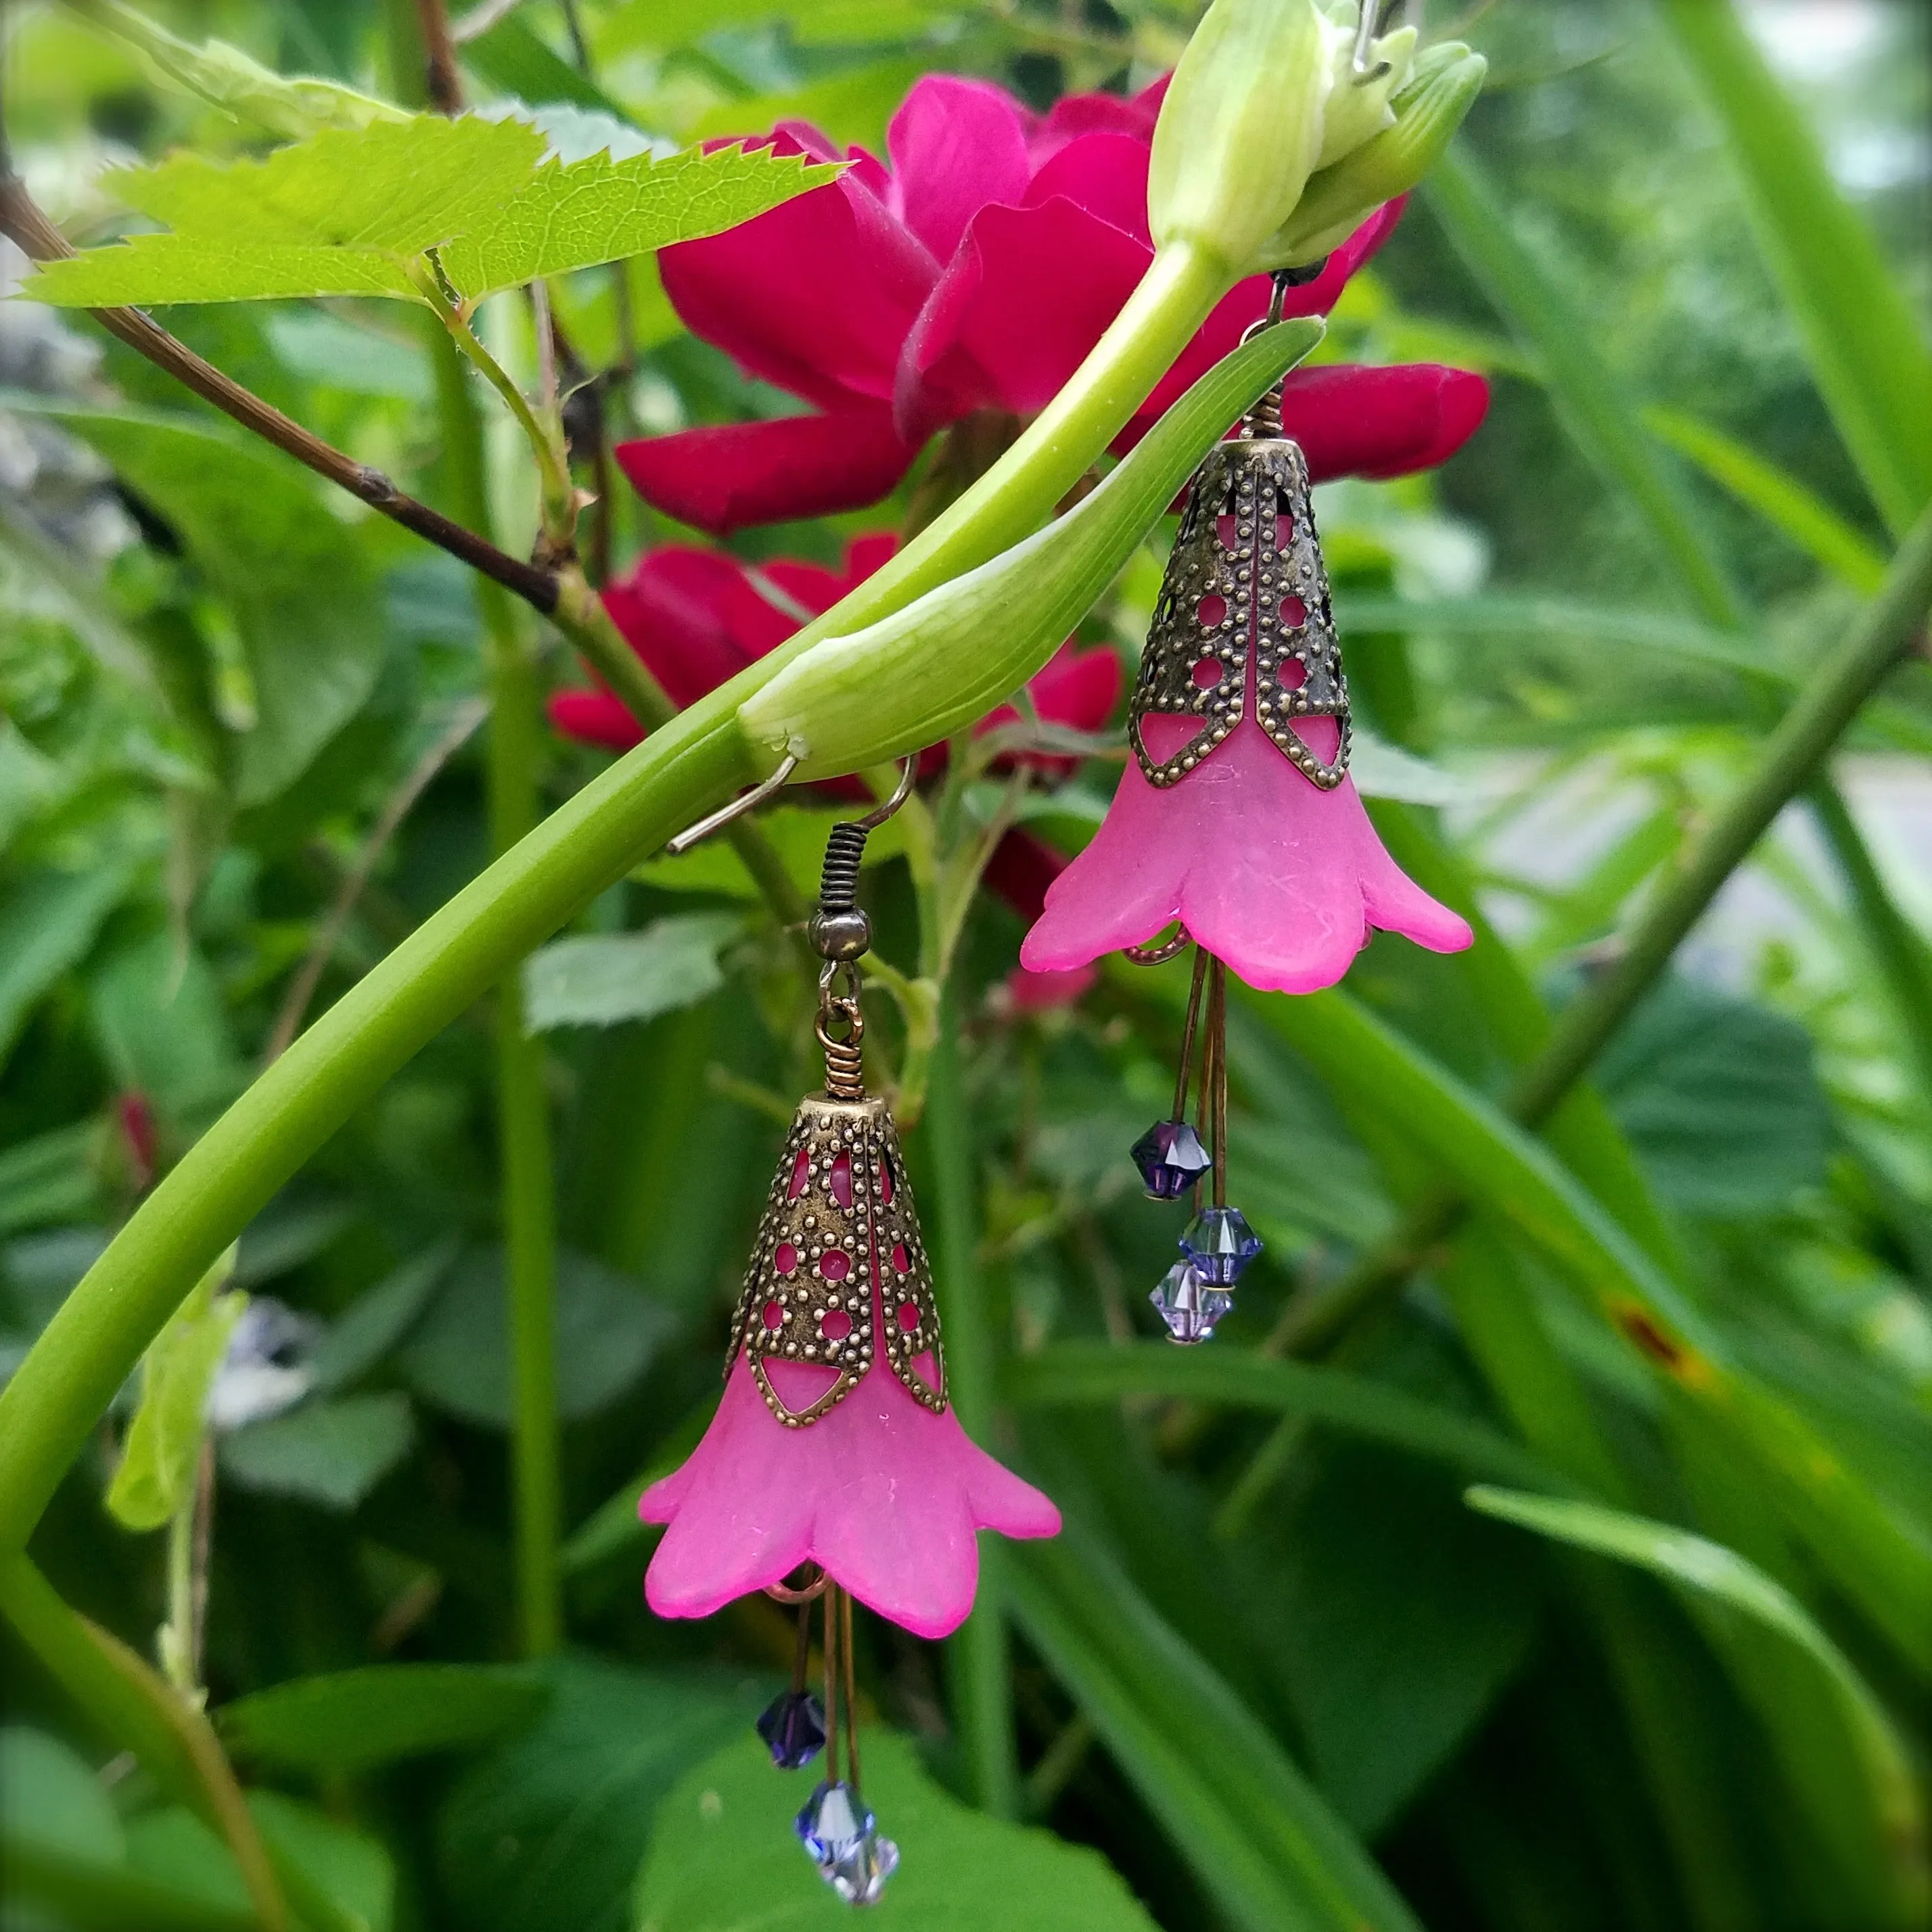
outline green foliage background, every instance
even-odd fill
[[[1066,1534],[1053,1546],[988,1552],[987,1615],[946,1649],[864,1621],[860,1681],[875,1726],[868,1788],[906,1860],[881,1921],[928,1928],[1865,1928],[1924,1922],[1924,1680],[1932,1671],[1932,959],[1922,855],[1874,855],[1845,796],[1862,773],[1895,773],[1924,820],[1932,684],[1922,646],[1867,709],[1726,904],[1776,904],[1658,982],[1546,1144],[1501,1111],[1558,1008],[1599,974],[1759,753],[1795,693],[1882,580],[1894,546],[1924,509],[1928,50],[1916,10],[1878,1],[1860,54],[1790,96],[1749,78],[1720,0],[1506,0],[1452,28],[1489,55],[1492,78],[1450,159],[1336,311],[1324,358],[1444,360],[1490,374],[1494,400],[1480,435],[1433,476],[1326,491],[1321,508],[1359,715],[1386,743],[1427,762],[1420,796],[1374,806],[1396,855],[1430,889],[1494,923],[1461,959],[1382,937],[1341,994],[1236,1000],[1233,1191],[1269,1244],[1211,1350],[1157,1346],[1145,1292],[1172,1253],[1172,1217],[1140,1198],[1124,1154],[1170,1083],[1183,988],[1110,970],[1078,1006],[1039,1017],[1000,992],[1020,928],[982,895],[948,993],[949,1016],[914,1159],[954,1282],[974,1281],[998,1382],[982,1433],[1060,1503]],[[785,1823],[802,1790],[760,1764],[747,1727],[791,1654],[787,1618],[761,1599],[696,1625],[660,1623],[639,1602],[640,1481],[675,1463],[707,1413],[738,1272],[794,1096],[812,1076],[796,959],[741,865],[722,848],[651,861],[538,955],[524,984],[554,1136],[566,1649],[519,1657],[506,1431],[515,1411],[489,1015],[454,1025],[357,1113],[244,1236],[234,1283],[308,1316],[308,1392],[220,1437],[206,1676],[212,1710],[297,1918],[320,1928],[696,1931],[833,1922]],[[488,602],[452,560],[332,499],[86,322],[18,305],[0,316],[0,1367],[10,1372],[158,1168],[166,1168],[243,1088],[383,812],[431,752],[460,740],[376,854],[326,956],[326,1006],[476,873],[490,849],[480,736]],[[465,44],[477,98],[566,104],[680,142],[794,116],[878,146],[910,82],[934,69],[997,76],[1040,106],[1058,92],[1141,84],[1171,62],[1192,16],[1165,0],[975,7],[928,0],[529,0]],[[8,1597],[0,1703],[0,1926],[240,1926],[258,1922],[241,1873],[139,1739],[88,1720],[30,1636],[32,1593]],[[360,459],[466,514],[438,370],[403,304],[336,299],[172,310],[166,320],[219,367]],[[2,22],[14,162],[77,242],[109,239],[118,217],[92,183],[103,163],[264,152],[260,129],[159,84],[68,8],[16,5]],[[150,1655],[166,1609],[165,1539],[121,1528],[103,1506],[136,1390],[71,1472],[32,1546],[62,1597]],[[219,36],[269,67],[411,96],[412,8],[372,0],[232,0],[154,10],[184,38]],[[613,434],[789,412],[679,328],[648,257],[624,269],[634,368],[603,390]],[[1445,1184],[1473,1204],[1424,1265],[1309,1318]],[[559,277],[559,314],[586,362],[608,368],[624,352],[613,275]],[[514,428],[480,388],[497,528],[523,548],[536,514]],[[1168,530],[1157,531],[1085,624],[1130,654],[1144,630]],[[856,531],[891,526],[908,502],[739,538],[748,557],[836,557]],[[1070,848],[1088,836],[1114,768],[1100,760],[1026,808],[1033,828]],[[867,879],[887,958],[910,960],[915,921],[903,852],[882,838]],[[619,486],[607,540],[620,565],[677,536]],[[808,890],[828,814],[788,806],[767,822]],[[601,760],[546,741],[542,800],[561,802]],[[526,378],[533,366],[520,304],[491,314],[491,340]],[[1850,170],[1851,200],[1804,166],[1818,142]],[[897,1010],[875,992],[884,1060],[904,1045]],[[543,645],[544,683],[582,674]]]

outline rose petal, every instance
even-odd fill
[[[1147,94],[1131,100],[1104,92],[1066,96],[1057,101],[1036,126],[1028,142],[1030,160],[1036,171],[1070,142],[1083,136],[1102,133],[1124,135],[1136,140],[1144,149],[1151,141],[1158,106],[1149,105]]]
[[[982,876],[985,884],[1028,924],[1037,920],[1043,910],[1047,892],[1070,862],[1064,856],[1023,829],[1008,831],[997,844]]]
[[[836,182],[807,192],[722,234],[666,247],[658,256],[664,289],[680,316],[694,333],[730,354],[744,370],[824,407],[836,407],[855,397],[889,398],[898,348],[938,274],[938,261],[852,171]],[[770,144],[782,152],[801,152],[796,140],[781,136]]]
[[[1058,195],[1152,248],[1148,226],[1147,197],[1149,152],[1146,142],[1123,134],[1102,131],[1069,141],[1042,165],[1026,190],[1022,206],[1036,206]]]
[[[570,690],[556,692],[548,700],[548,715],[554,729],[566,737],[616,752],[626,752],[642,741],[645,734],[628,710],[614,695],[602,691]]]
[[[1283,429],[1301,446],[1316,482],[1350,474],[1383,479],[1436,466],[1456,452],[1480,426],[1487,409],[1489,386],[1480,374],[1432,364],[1376,368],[1334,364],[1291,371],[1283,387]]]
[[[891,121],[886,147],[895,172],[890,206],[940,263],[951,257],[973,214],[988,203],[1016,204],[1026,192],[1030,174],[1026,140],[1030,116],[1004,89],[988,82],[941,74],[928,76],[916,82]]]
[[[918,448],[899,439],[887,409],[862,405],[824,414],[693,429],[619,444],[614,452],[627,478],[647,502],[676,520],[722,536],[752,524],[814,517],[866,507],[890,494],[910,467]]]

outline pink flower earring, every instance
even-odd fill
[[[860,1796],[853,1690],[852,1604],[854,1598],[924,1638],[949,1635],[970,1612],[977,1584],[977,1531],[1040,1538],[1060,1529],[1054,1505],[970,1441],[948,1403],[938,1305],[896,1130],[886,1102],[864,1090],[860,964],[872,934],[855,894],[866,835],[904,800],[917,768],[912,759],[892,799],[863,819],[834,826],[808,938],[821,959],[817,1035],[826,1054],[826,1085],[801,1102],[772,1182],[732,1328],[722,1401],[701,1442],[681,1468],[644,1492],[640,1516],[668,1527],[646,1575],[646,1601],[662,1616],[702,1616],[755,1589],[801,1609],[794,1682],[759,1720],[759,1731],[781,1768],[800,1768],[826,1749],[827,1773],[797,1816],[795,1828],[827,1882],[849,1904],[874,1900],[898,1858]],[[788,759],[770,780],[670,843],[682,850],[778,789],[796,762]],[[823,1600],[826,1690],[821,1703],[806,1688],[810,1604]]]
[[[1133,754],[1099,832],[1047,889],[1043,911],[1021,947],[1022,964],[1034,973],[1070,972],[1115,949],[1148,965],[1198,946],[1174,1112],[1136,1142],[1132,1154],[1153,1198],[1196,1195],[1197,1212],[1179,1242],[1183,1256],[1151,1298],[1176,1342],[1204,1341],[1232,1304],[1234,1280],[1262,1246],[1242,1215],[1226,1202],[1226,970],[1259,989],[1308,993],[1338,981],[1374,926],[1397,931],[1433,951],[1460,950],[1472,941],[1467,922],[1414,886],[1383,849],[1349,776],[1350,707],[1302,448],[1282,432],[1279,385],[1203,462],[1189,493],[1143,656],[1127,727]],[[1186,1120],[1190,1066],[1205,987],[1207,1010],[1198,1126]],[[1281,314],[1288,276],[1279,275],[1268,322]],[[1211,1169],[1212,1200],[1198,1198]],[[1174,936],[1148,944],[1178,921]]]

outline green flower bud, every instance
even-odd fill
[[[1341,160],[1312,175],[1292,215],[1244,262],[1243,273],[1300,266],[1318,260],[1337,245],[1377,207],[1415,187],[1441,154],[1479,94],[1486,72],[1486,61],[1459,43],[1432,46],[1416,58],[1409,79],[1391,102],[1393,122]]]
[[[1204,249],[1233,272],[1289,217],[1322,154],[1325,104],[1332,83],[1333,27],[1313,0],[1214,0],[1175,68],[1154,135],[1148,191],[1150,227],[1156,248],[1186,244]]]
[[[843,637],[824,637],[791,661],[739,707],[738,724],[766,768],[788,751],[800,758],[800,780],[840,775],[908,753],[964,728],[1007,699],[1037,670],[1102,593],[1200,460],[1244,409],[1322,339],[1322,324],[1303,318],[1263,331],[1204,375],[1089,496],[1036,535],[878,622]]]

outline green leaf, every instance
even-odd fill
[[[562,1658],[536,1668],[554,1691],[550,1705],[531,1728],[467,1769],[445,1803],[436,1824],[437,1859],[452,1924],[478,1932],[622,1932],[640,1859],[662,1798],[688,1768],[745,1732],[774,1688],[773,1681],[688,1665],[658,1673],[586,1658]]]
[[[32,1010],[63,974],[80,963],[128,885],[128,874],[124,868],[106,865],[77,872],[32,872],[20,878],[0,904],[0,1064],[3,1064]]]
[[[1075,1530],[1051,1542],[1014,1549],[1004,1566],[1014,1610],[1030,1642],[1077,1701],[1119,1766],[1228,1924],[1248,1932],[1416,1932],[1416,1922],[1394,1888],[1242,1700],[1149,1605],[1122,1570]]]
[[[868,1727],[863,1743],[864,1797],[901,1852],[902,1864],[865,1923],[940,1932],[1154,1932],[1154,1924],[1122,1880],[1096,1852],[969,1810],[934,1784],[907,1738]],[[769,1754],[756,1737],[742,1736],[691,1772],[662,1803],[637,1888],[634,1932],[802,1932],[850,1924],[852,1912],[824,1885],[790,1827],[808,1786],[774,1774]]]
[[[260,1923],[244,1898],[238,1905],[226,1898],[211,1900],[201,1889],[188,1889],[124,1868],[114,1862],[79,1856],[50,1847],[35,1840],[16,1838],[0,1826],[0,1868],[8,1874],[9,1906],[22,1914],[4,1920],[10,1932],[127,1932],[132,1927],[146,1932],[256,1932]],[[44,1917],[38,1908],[44,1906],[56,1916]]]
[[[1811,128],[1778,82],[1728,0],[1664,0],[1663,11],[1719,121],[1744,183],[1746,204],[1761,248],[1802,334],[1820,392],[1878,508],[1894,534],[1903,536],[1932,494],[1932,362],[1922,334],[1924,322],[1887,267],[1874,236],[1838,190]]]
[[[1644,426],[1697,466],[1708,476],[1862,596],[1874,595],[1882,584],[1887,563],[1883,554],[1823,500],[1789,472],[1699,417],[1675,408],[1653,404],[1641,412]]]
[[[836,179],[844,164],[812,164],[803,158],[730,147],[708,152],[694,148],[659,159],[646,152],[618,161],[602,153],[569,165],[553,160],[490,218],[440,251],[442,264],[452,283],[467,299],[547,276],[622,259],[734,227],[806,190]]]
[[[418,1394],[452,1414],[486,1426],[508,1427],[511,1416],[511,1377],[501,1251],[494,1248],[472,1250],[456,1264],[397,1358],[400,1371]],[[575,1250],[561,1249],[557,1256],[556,1346],[558,1406],[565,1419],[578,1419],[605,1407],[635,1382],[675,1325],[672,1315],[623,1276]]]
[[[1725,1346],[1687,1296],[1541,1145],[1346,994],[1334,990],[1289,1000],[1248,994],[1240,996],[1334,1083],[1342,1084],[1429,1154],[1471,1197],[1512,1225],[1676,1389],[1720,1422],[1768,1486],[1769,1495],[1831,1575],[1918,1670],[1932,1672],[1932,1635],[1918,1610],[1932,1592],[1932,1556],[1852,1473],[1841,1454],[1796,1410],[1728,1362]]]
[[[300,1498],[339,1512],[352,1510],[407,1455],[414,1440],[414,1422],[408,1397],[400,1391],[388,1390],[306,1402],[280,1415],[250,1424],[222,1438],[220,1454],[223,1474],[246,1488]]]
[[[232,1248],[190,1292],[146,1352],[142,1361],[140,1398],[106,1497],[107,1508],[123,1526],[137,1532],[160,1528],[175,1516],[192,1495],[203,1436],[207,1399],[233,1328],[248,1301],[245,1294],[219,1292],[233,1266]]]
[[[718,955],[744,928],[742,917],[732,913],[697,913],[666,916],[634,933],[570,938],[552,942],[530,956],[524,968],[524,1024],[532,1034],[571,1025],[606,1026],[695,1005],[724,983]]]
[[[597,1508],[571,1535],[560,1552],[560,1566],[566,1576],[591,1568],[620,1552],[644,1546],[657,1534],[656,1527],[641,1522],[637,1508],[645,1489],[680,1467],[697,1448],[716,1411],[718,1397],[713,1394],[700,1399],[680,1425],[671,1430],[645,1468]]]
[[[28,286],[32,298],[62,306],[100,306],[358,295],[422,301],[420,258],[436,248],[450,280],[470,300],[535,278],[614,260],[730,227],[837,176],[842,166],[736,148],[614,160],[604,153],[570,164],[544,159],[544,135],[521,119],[418,116],[352,130],[329,130],[256,160],[217,164],[184,152],[150,167],[114,170],[101,178],[104,190],[170,228],[44,266]]]
[[[382,664],[384,640],[380,608],[362,544],[320,501],[309,478],[281,453],[185,417],[52,409],[46,412],[93,446],[180,534],[196,562],[235,614],[253,687],[255,724],[238,738],[232,783],[238,803],[254,806],[275,796],[296,778],[370,695]]]
[[[464,1664],[383,1664],[295,1680],[244,1697],[220,1708],[218,1721],[224,1741],[236,1753],[293,1769],[346,1774],[416,1757],[482,1745],[534,1720],[550,1702],[551,1686],[522,1666]]]
[[[789,92],[759,95],[722,102],[703,115],[688,134],[700,140],[761,133],[788,119],[806,120],[840,146],[858,145],[876,153],[884,153],[887,124],[910,88],[928,70],[928,62],[912,56],[896,56],[855,70],[842,70]]]
[[[1720,1216],[1769,1215],[1784,1208],[1798,1190],[1822,1183],[1832,1130],[1828,1104],[1814,1067],[1811,1036],[1797,1022],[1672,975],[1646,998],[1598,1060],[1595,1084],[1646,1166],[1658,1196],[1684,1210]]]
[[[1477,1486],[1466,1496],[1472,1508],[1544,1535],[1642,1568],[1707,1598],[1770,1630],[1799,1653],[1827,1685],[1855,1749],[1878,1828],[1870,1850],[1882,1858],[1891,1895],[1886,1924],[1905,1927],[1920,1924],[1928,1901],[1926,1822],[1911,1762],[1884,1708],[1839,1647],[1784,1587],[1735,1551],[1672,1525],[1592,1504]]]
[[[311,1386],[323,1394],[344,1388],[378,1365],[402,1342],[440,1285],[460,1250],[452,1240],[438,1243],[404,1262],[361,1297],[332,1322],[311,1354],[309,1364]]]
[[[1742,609],[1690,499],[1657,458],[1627,395],[1597,351],[1595,333],[1516,235],[1465,142],[1452,149],[1439,163],[1426,191],[1454,244],[1491,300],[1538,359],[1558,413],[1580,448],[1611,484],[1630,496],[1706,619],[1723,627],[1736,628]]]
[[[319,1932],[389,1932],[394,1918],[395,1874],[387,1851],[378,1840],[310,1805],[271,1791],[250,1792],[248,1805],[295,1912]]]
[[[238,49],[217,39],[196,45],[177,38],[119,0],[74,0],[79,10],[95,26],[138,48],[150,70],[221,110],[289,140],[297,140],[328,128],[356,129],[376,122],[406,118],[401,110],[338,84],[314,78],[287,78],[260,65]]]
[[[1131,1394],[1151,1394],[1300,1417],[1461,1470],[1514,1470],[1510,1480],[1546,1489],[1568,1486],[1516,1443],[1488,1425],[1366,1376],[1270,1358],[1231,1346],[1183,1350],[1162,1342],[1127,1344],[1060,1342],[1013,1359],[1005,1372],[1007,1398],[1019,1406],[1051,1407],[1114,1402]]]
[[[122,1090],[142,1094],[171,1120],[194,1120],[228,1097],[244,1078],[213,971],[198,947],[181,949],[167,929],[158,928],[112,952],[92,974],[88,988],[90,1017],[109,1071]]]
[[[497,20],[486,31],[461,44],[461,63],[494,88],[533,106],[562,101],[626,120],[622,110],[600,88],[556,53],[514,11]]]
[[[124,1856],[124,1839],[118,1816],[96,1773],[69,1746],[42,1732],[14,1724],[0,1728],[0,1832],[74,1858],[106,1863],[118,1863]]]
[[[36,1226],[84,1219],[99,1203],[103,1188],[94,1163],[100,1131],[96,1121],[84,1120],[23,1140],[0,1152],[0,1237]]]

